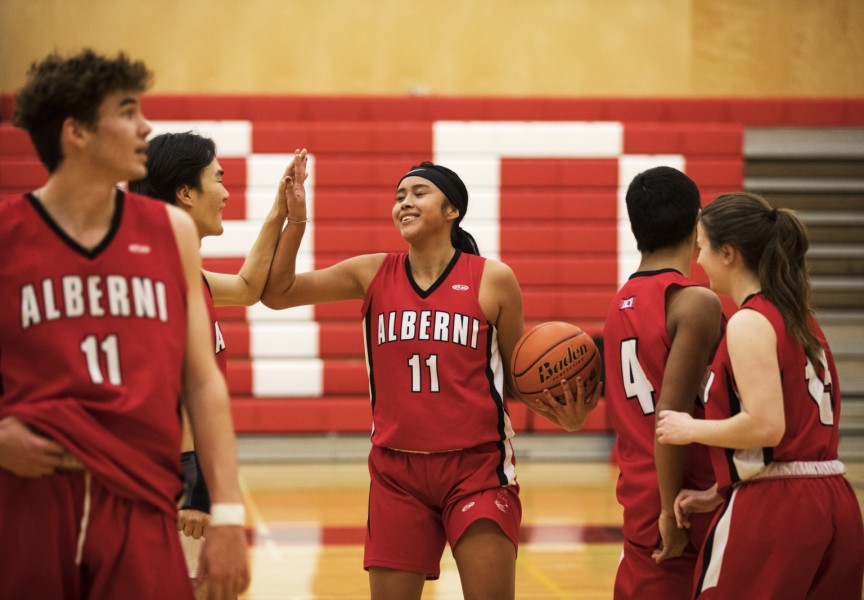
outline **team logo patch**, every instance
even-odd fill
[[[453,284],[451,288],[457,291],[466,291],[470,289],[468,285],[462,284]]]
[[[475,506],[475,502],[471,501],[463,506],[461,510],[464,512],[468,511],[470,509]]]
[[[632,308],[634,308],[635,296],[629,298],[623,299],[620,305],[619,309],[622,310]]]
[[[507,495],[503,491],[499,491],[495,501],[495,505],[501,513],[506,513],[509,506],[507,499]]]
[[[139,254],[149,254],[151,251],[151,246],[144,244],[138,244],[134,243],[129,245],[128,249],[130,253]]]

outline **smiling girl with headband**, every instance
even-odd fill
[[[465,598],[515,598],[515,562],[521,512],[505,390],[511,353],[524,328],[520,287],[511,269],[501,262],[480,257],[473,237],[459,226],[468,208],[468,190],[456,173],[445,167],[426,162],[411,168],[398,182],[391,214],[394,225],[409,245],[407,252],[359,255],[317,272],[295,273],[296,252],[300,242],[299,228],[286,228],[279,243],[291,251],[278,251],[261,301],[273,309],[350,299],[363,299],[362,311],[373,423],[369,461],[371,482],[364,566],[369,572],[372,599],[420,599],[425,579],[438,579],[444,545],[449,542],[459,571]],[[583,396],[581,385],[561,414],[572,419]]]

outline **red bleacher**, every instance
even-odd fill
[[[410,165],[433,157],[435,121],[615,121],[623,123],[623,154],[671,154],[685,156],[687,173],[700,185],[705,201],[722,191],[741,188],[743,181],[742,139],[744,126],[819,126],[864,125],[864,100],[741,99],[543,99],[219,96],[147,96],[144,111],[153,120],[244,120],[252,122],[251,152],[258,154],[285,153],[304,146],[315,154],[314,263],[318,269],[357,253],[403,249],[404,244],[388,219],[395,183]],[[512,267],[522,285],[527,326],[548,320],[569,320],[595,335],[600,335],[607,304],[617,286],[619,165],[616,158],[505,158],[501,160],[499,209],[500,257]],[[227,308],[218,311],[229,352],[229,378],[236,428],[242,432],[294,433],[369,432],[371,423],[358,301],[315,306],[314,317],[319,325],[318,356],[324,364],[322,396],[255,397],[252,347],[245,309]],[[15,193],[38,186],[47,177],[24,133],[11,127],[12,97],[0,97],[0,193]],[[242,156],[221,159],[231,197],[223,218],[241,221],[247,217],[246,196],[247,161]],[[510,413],[517,431],[557,431],[556,427],[526,410],[519,402],[510,402]],[[236,273],[242,258],[206,258],[205,269]],[[609,429],[603,403],[585,425],[588,432]]]
[[[238,120],[305,123],[311,121],[362,122],[427,122],[437,120],[526,120],[559,121],[617,121],[639,123],[741,124],[747,126],[864,126],[864,102],[859,98],[533,98],[485,98],[346,96],[204,95],[164,96],[149,95],[144,102],[147,115],[155,120]],[[0,121],[10,122],[15,99],[9,94],[0,96]]]

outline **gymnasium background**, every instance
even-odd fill
[[[278,178],[295,146],[312,151],[309,197],[311,219],[298,267],[323,267],[353,254],[403,248],[388,216],[395,182],[412,164],[428,158],[452,167],[463,176],[472,195],[465,227],[476,235],[484,255],[500,258],[513,267],[523,287],[527,324],[561,318],[599,335],[608,298],[636,265],[621,190],[639,170],[662,163],[682,168],[698,182],[706,202],[722,191],[741,189],[747,181],[746,136],[792,130],[792,151],[803,133],[841,134],[846,159],[864,160],[864,146],[855,148],[864,124],[864,3],[860,0],[461,0],[321,0],[317,2],[196,0],[1,0],[0,23],[0,193],[36,187],[45,176],[24,135],[10,126],[12,95],[23,82],[28,65],[54,49],[69,53],[86,45],[110,54],[122,49],[155,70],[155,83],[143,106],[156,131],[193,129],[215,138],[229,191],[225,236],[204,241],[205,267],[215,270],[238,269],[271,202]],[[249,434],[367,433],[371,427],[357,302],[275,312],[261,307],[220,311],[230,359],[229,378],[237,430]],[[862,332],[862,271],[855,265],[842,301],[828,300],[827,311],[841,319],[840,331]],[[852,256],[861,260],[863,187],[860,180],[847,191],[843,206],[860,228],[851,232]],[[864,373],[859,339],[843,357],[852,399],[864,398]],[[517,432],[550,431],[551,427],[510,403]],[[600,434],[609,431],[602,404],[585,429]],[[864,431],[847,425],[847,435],[864,435]]]

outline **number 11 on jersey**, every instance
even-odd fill
[[[118,339],[116,335],[110,334],[100,343],[95,335],[87,335],[79,346],[84,354],[88,371],[94,384],[101,385],[105,383],[105,374],[103,374],[100,358],[100,350],[105,356],[108,382],[112,385],[118,385],[122,384],[120,365]]]
[[[411,387],[411,392],[419,393],[423,391],[422,384],[422,371],[421,358],[419,354],[413,354],[407,361],[412,372]],[[429,392],[438,393],[440,389],[437,368],[437,355],[432,354],[423,361],[429,372]]]

